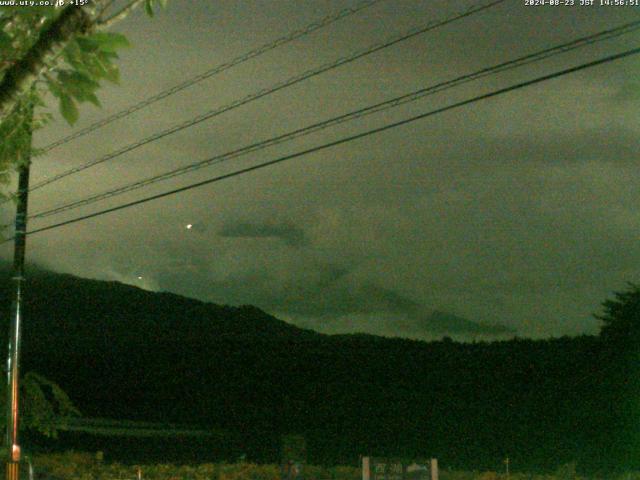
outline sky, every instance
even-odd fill
[[[28,237],[28,260],[51,269],[84,277],[119,281],[155,291],[168,291],[221,304],[253,304],[288,322],[325,333],[359,332],[430,340],[447,335],[464,340],[522,337],[538,338],[597,333],[600,324],[594,317],[604,300],[639,278],[640,182],[636,163],[640,146],[640,55],[538,84],[240,176]],[[33,213],[161,173],[464,74],[640,18],[639,6],[526,5],[524,0],[508,0],[501,5],[418,36],[292,86],[35,191],[28,207]],[[52,101],[53,122],[35,135],[34,144],[45,145],[197,74],[358,2],[343,0],[265,0],[173,1],[152,19],[137,11],[112,29],[127,35],[133,47],[121,52],[121,85],[107,85],[98,92],[103,108],[83,104],[79,123],[72,129],[61,120]],[[32,184],[157,132],[417,26],[461,12],[478,3],[465,0],[385,0],[251,60],[34,159]],[[522,81],[638,46],[640,34],[636,32],[460,86],[411,103],[72,211],[30,223],[32,229],[192,183],[352,135]],[[11,249],[5,246],[0,255],[10,259]],[[10,220],[12,213],[6,206],[1,215]]]

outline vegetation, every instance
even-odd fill
[[[68,452],[61,454],[37,455],[33,460],[33,464],[36,471],[56,479],[64,480],[68,479],[91,480],[117,480],[137,478],[138,472],[143,479],[152,480],[184,479],[195,480],[280,480],[280,469],[278,465],[270,464],[257,464],[244,462],[231,464],[225,463],[210,463],[191,465],[157,464],[147,465],[126,465],[118,463],[106,463],[99,460],[95,454],[72,452]],[[304,470],[304,480],[361,480],[361,473],[359,468],[342,466],[328,468],[316,466],[306,466]]]
[[[640,338],[640,286],[633,284],[629,284],[628,289],[622,292],[615,293],[614,299],[609,299],[603,303],[604,313],[596,317],[602,321],[601,336],[609,340],[617,342],[625,342],[630,344],[636,344]]]
[[[64,424],[65,418],[80,416],[79,412],[67,395],[57,384],[38,374],[31,372],[25,375],[21,381],[21,401],[23,406],[20,419],[20,429],[32,430],[48,437],[56,437],[60,426]],[[6,388],[0,388],[0,409],[4,414],[6,402]],[[0,428],[4,431],[6,419],[5,415],[0,415]]]
[[[57,99],[61,113],[68,123],[73,124],[78,120],[78,103],[87,102],[100,105],[96,92],[103,80],[117,83],[119,79],[118,69],[115,63],[118,49],[128,46],[126,38],[121,34],[105,31],[139,5],[144,5],[147,12],[152,15],[157,3],[163,5],[166,0],[130,0],[113,12],[115,2],[108,0],[86,0],[79,7],[67,1],[64,7],[42,6],[0,6],[0,139],[0,184],[8,182],[11,173],[17,164],[37,153],[31,146],[31,132],[43,126],[51,117],[49,113],[40,111],[40,107],[44,107],[48,92]]]
[[[534,341],[521,339],[492,343],[420,342],[355,335],[329,337],[296,329],[252,307],[223,307],[114,284],[43,274],[34,281],[24,312],[32,321],[25,325],[24,365],[49,377],[33,374],[24,377],[25,426],[53,436],[58,418],[78,413],[63,388],[83,410],[94,416],[197,423],[227,430],[230,442],[255,461],[274,461],[282,435],[296,434],[306,438],[308,456],[314,463],[350,464],[362,453],[386,456],[435,456],[452,467],[494,469],[507,454],[523,470],[557,471],[546,479],[574,480],[578,471],[640,470],[640,289],[633,285],[604,304],[602,335]],[[122,35],[104,30],[141,4],[152,14],[155,0],[133,0],[126,3],[97,0],[80,7],[0,7],[0,173],[0,183],[6,182],[17,163],[31,157],[31,133],[51,118],[39,110],[48,94],[56,98],[62,116],[71,124],[77,122],[79,102],[99,103],[97,92],[102,81],[118,82],[117,51],[129,44]],[[208,464],[195,467],[143,466],[144,478],[213,478],[223,480],[267,480],[279,477],[276,466]],[[131,468],[76,456],[39,458],[54,477],[84,479],[133,477]],[[330,469],[308,467],[308,480],[355,480],[357,470],[346,467]],[[443,472],[442,480],[503,480],[494,470],[480,474]],[[4,303],[8,308],[9,297],[5,288]],[[122,10],[110,10],[117,3]]]
[[[142,478],[148,480],[281,480],[280,466],[272,464],[234,463],[210,463],[190,465],[159,464],[145,465],[128,465],[100,461],[95,454],[72,452],[61,454],[38,455],[32,460],[37,477],[45,476],[57,480],[117,480]],[[576,474],[574,464],[563,465],[554,472],[546,475],[537,475],[513,473],[507,476],[505,472],[487,471],[460,471],[441,469],[439,473],[440,480],[590,480],[598,477],[583,477]],[[355,466],[341,466],[328,468],[306,464],[303,475],[304,480],[361,480],[362,474],[360,468]],[[612,475],[607,476],[608,480],[638,480],[640,474],[625,474],[620,476]]]
[[[495,470],[508,455],[514,469],[553,472],[560,465],[576,462],[580,473],[640,469],[640,420],[637,349],[624,334],[538,340],[516,339],[491,343],[421,342],[360,335],[327,336],[301,330],[276,319],[254,307],[223,307],[164,293],[154,293],[116,283],[84,280],[70,276],[34,272],[25,306],[24,367],[43,373],[64,388],[86,416],[193,424],[226,432],[225,437],[199,446],[200,459],[229,460],[245,454],[249,460],[267,463],[278,461],[283,435],[296,434],[305,437],[308,462],[329,465],[352,465],[360,455],[416,457],[434,456],[450,468]],[[605,303],[610,325],[637,325],[639,320],[634,309],[616,309]],[[113,439],[123,457],[150,443]],[[157,448],[166,458],[174,452],[174,443],[157,441]],[[75,441],[66,432],[63,444],[86,449],[88,438]],[[110,451],[109,439],[92,439],[91,448]],[[637,299],[637,294],[618,299],[624,303]]]
[[[22,427],[28,429],[34,430],[46,436],[56,437],[60,426],[66,418],[80,415],[80,413],[63,390],[55,383],[36,373],[30,372],[25,375],[21,383],[22,391],[21,400],[24,406],[21,417]],[[0,408],[4,410],[6,392],[0,404]]]

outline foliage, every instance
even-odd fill
[[[69,417],[79,416],[80,413],[68,396],[57,384],[38,374],[30,372],[23,378],[23,391],[22,400],[24,407],[22,413],[22,420],[25,428],[33,429],[45,435],[55,437],[57,436],[57,429],[59,422]]]
[[[20,100],[14,110],[5,122],[0,123],[0,136],[3,140],[0,144],[0,184],[4,184],[8,183],[11,171],[14,166],[18,166],[29,159],[32,153],[31,140],[32,128],[42,126],[42,123],[37,120],[31,123],[25,120],[31,118],[34,107],[43,105],[39,96],[32,90]]]
[[[129,46],[127,39],[122,34],[107,32],[97,32],[90,35],[80,36],[71,41],[61,53],[65,63],[60,62],[49,70],[44,76],[48,89],[59,101],[60,112],[69,124],[73,125],[78,120],[78,110],[77,103],[88,102],[100,107],[96,92],[102,79],[118,84],[119,80],[119,71],[113,60],[118,59],[117,50]]]
[[[602,366],[600,373],[594,377],[594,382],[599,390],[603,405],[608,406],[600,411],[593,437],[595,442],[601,446],[604,456],[609,456],[611,451],[617,451],[621,461],[627,463],[627,459],[636,458],[640,448],[640,286],[629,282],[627,290],[615,293],[614,299],[606,300],[603,304],[603,313],[597,317],[603,322],[600,335],[601,343],[600,352],[593,362]]]
[[[99,106],[97,91],[103,81],[119,83],[119,72],[116,63],[119,50],[130,45],[122,34],[103,30],[124,17],[134,8],[143,3],[148,14],[153,15],[154,9],[165,6],[166,0],[131,0],[114,13],[110,11],[116,2],[105,0],[94,0],[81,7],[71,5],[61,8],[50,6],[0,6],[0,89],[17,91],[5,92],[0,103],[0,136],[4,139],[0,148],[0,184],[6,184],[12,170],[19,162],[18,158],[27,158],[36,153],[30,149],[30,133],[48,122],[52,117],[47,111],[40,112],[50,94],[57,100],[60,114],[71,125],[75,124],[79,117],[78,104],[86,102]],[[73,14],[82,20],[74,23],[69,19]],[[39,110],[33,116],[29,113],[35,108]]]
[[[143,480],[281,480],[280,470],[277,465],[269,464],[261,465],[249,463],[225,464],[208,463],[193,465],[154,464],[150,465],[124,465],[117,463],[104,463],[97,460],[95,455],[88,453],[69,452],[62,454],[39,455],[33,461],[37,477],[46,474],[51,478],[63,480],[71,479],[94,480],[117,480],[137,478],[138,472]],[[575,465],[566,465],[552,475],[513,473],[509,475],[492,471],[483,472],[440,470],[440,480],[544,480],[588,479],[575,476]],[[304,480],[360,480],[362,476],[360,468],[344,466],[329,468],[318,466],[306,466],[304,472]],[[639,480],[640,474],[632,472],[617,476],[609,476],[609,480]]]
[[[640,286],[630,283],[626,291],[615,293],[615,299],[606,300],[603,304],[604,309],[604,313],[596,317],[604,323],[601,329],[601,336],[615,341],[626,340],[635,343],[640,339]]]
[[[298,329],[254,308],[216,306],[165,293],[148,292],[126,285],[33,271],[24,312],[30,320],[25,326],[25,366],[57,380],[64,389],[74,393],[83,412],[97,412],[104,417],[194,424],[223,430],[226,437],[205,439],[188,454],[202,458],[231,459],[243,454],[254,461],[273,462],[281,458],[282,437],[292,433],[305,435],[308,462],[319,464],[347,464],[357,461],[358,455],[414,457],[438,457],[444,467],[502,472],[506,455],[512,460],[512,469],[551,470],[576,460],[579,472],[640,469],[640,443],[632,429],[640,427],[639,390],[628,378],[638,378],[628,366],[640,364],[615,357],[619,345],[595,336],[537,340],[520,339],[493,343],[422,342],[357,335],[326,336]],[[124,439],[99,439],[106,452],[122,447]],[[108,369],[109,375],[96,375],[96,364]],[[136,446],[132,440],[124,451],[134,453]],[[173,455],[176,446],[167,438],[166,445]],[[158,440],[156,453],[165,447]],[[54,345],[65,345],[64,352]]]
[[[35,458],[33,463],[37,473],[45,473],[51,477],[60,479],[111,480],[136,477],[139,471],[142,478],[146,480],[162,480],[179,479],[202,480],[280,480],[280,469],[278,465],[271,464],[261,465],[246,462],[233,464],[219,463],[205,463],[197,465],[182,465],[164,464],[142,465],[124,465],[117,463],[104,463],[97,460],[95,455],[87,453],[68,452],[63,454],[42,455]],[[304,479],[309,480],[360,480],[361,476],[359,468],[351,467],[342,467],[328,468],[317,466],[306,466],[304,472]]]
[[[163,8],[166,7],[167,0],[145,0],[145,10],[147,14],[151,17],[154,15],[154,10],[157,8],[158,4]]]
[[[577,467],[576,462],[572,462],[559,466],[554,473],[554,477],[559,480],[577,480],[576,467]]]
[[[31,372],[25,375],[21,382],[21,428],[33,430],[50,437],[56,437],[58,424],[66,418],[81,415],[68,396],[57,384],[38,374]],[[3,413],[6,403],[6,389],[2,388],[0,396],[0,407]],[[6,419],[2,414],[2,428]]]

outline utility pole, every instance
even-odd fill
[[[21,453],[18,441],[19,419],[19,365],[20,355],[21,325],[23,313],[24,268],[26,244],[27,210],[29,183],[32,109],[27,118],[28,123],[28,141],[29,149],[24,152],[19,152],[18,167],[19,174],[15,222],[14,245],[14,257],[12,275],[14,294],[11,310],[7,363],[7,385],[6,408],[7,426],[5,444],[8,450],[8,456],[6,466],[6,480],[19,480],[19,465]]]

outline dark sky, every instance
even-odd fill
[[[92,278],[109,279],[225,304],[253,304],[295,324],[330,333],[356,331],[430,339],[449,332],[456,338],[492,338],[502,324],[511,335],[541,337],[598,332],[594,316],[603,300],[639,277],[640,183],[637,165],[640,139],[640,58],[636,56],[524,89],[243,176],[28,238],[29,259],[55,270]],[[30,207],[33,212],[144,178],[515,57],[640,18],[640,7],[525,6],[524,0],[508,0],[505,4],[394,46],[291,87],[34,192]],[[176,1],[151,20],[140,11],[116,26],[134,45],[121,54],[122,85],[101,89],[102,109],[83,105],[79,128],[330,13],[358,3],[345,0],[267,0]],[[232,69],[34,160],[34,183],[141,138],[430,20],[447,17],[476,3],[467,1],[388,0]],[[634,33],[503,74],[497,75],[394,109],[96,204],[30,224],[34,228],[230,171],[394,121],[520,81],[639,45],[640,34]],[[41,146],[73,131],[58,118],[35,138]],[[429,317],[436,309],[483,325],[470,324],[454,317]]]

